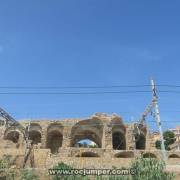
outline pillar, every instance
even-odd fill
[[[102,148],[109,149],[113,149],[112,144],[112,126],[109,124],[105,124],[103,130],[103,139]]]
[[[136,146],[135,142],[136,144],[133,132],[134,128],[133,124],[129,125],[126,129],[126,136],[125,134],[126,142],[126,150],[134,150]]]
[[[67,127],[64,127],[63,133],[63,137],[62,148],[69,148],[70,147],[71,139],[71,127],[65,126]]]

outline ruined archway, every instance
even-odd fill
[[[180,156],[179,156],[176,154],[171,154],[171,156],[170,154],[168,158],[180,158]]]
[[[157,158],[155,154],[151,153],[145,153],[141,156],[144,158]]]
[[[52,154],[57,154],[59,152],[59,148],[62,146],[63,138],[63,126],[59,123],[54,123],[50,125],[47,130],[47,148],[49,148],[50,149]]]
[[[92,152],[88,151],[90,152],[84,152],[80,153],[74,157],[92,157],[90,158],[95,157],[101,157],[96,153]]]
[[[141,124],[139,125],[138,126],[138,132],[134,135],[135,139],[135,146],[137,150],[145,150],[146,148],[146,141],[147,129],[146,125]]]
[[[14,143],[18,143],[20,135],[18,131],[12,130],[8,132],[7,132],[4,138],[6,140],[12,141]]]
[[[20,138],[22,142],[23,136],[23,135],[21,131],[15,126],[10,126],[12,127],[7,128],[4,133],[4,139],[7,140],[12,141],[12,142],[17,144],[20,143]]]
[[[38,131],[32,130],[30,131],[29,132],[29,138],[32,142],[32,144],[36,144],[41,143],[41,133]]]
[[[134,158],[134,153],[132,152],[121,152],[116,154],[115,153],[114,157],[119,158]]]
[[[71,142],[70,146],[73,147],[77,147],[77,143],[82,140],[89,140],[93,142],[97,145],[98,148],[101,148],[102,146],[102,142],[103,128],[102,124],[103,125],[101,121],[97,119],[87,119],[89,120],[84,120],[77,123],[72,127],[71,134]]]
[[[145,149],[146,139],[144,134],[143,133],[139,133],[141,134],[137,136],[136,141],[136,149],[143,150]]]
[[[113,149],[120,150],[125,150],[126,149],[125,138],[124,134],[120,132],[113,132],[112,137],[113,141],[112,139],[113,143]]]
[[[122,119],[120,117],[116,116],[112,119],[111,123],[112,125],[112,141],[113,149],[118,150],[125,150],[126,148],[126,141],[125,137],[126,131],[125,125],[123,123]]]
[[[41,134],[42,130],[41,126],[37,123],[31,123],[29,129],[29,138],[32,142],[32,144],[36,144],[41,143]]]

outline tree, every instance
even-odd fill
[[[91,145],[88,146],[91,148],[97,148],[99,147],[95,144]]]
[[[175,134],[171,131],[165,131],[163,134],[164,141],[165,147],[166,150],[170,150],[169,145],[173,144],[174,143],[176,139],[175,138]],[[161,141],[159,140],[158,139],[155,143],[157,149],[161,149]]]

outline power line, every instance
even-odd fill
[[[97,88],[127,88],[144,87],[150,87],[150,85],[145,84],[143,85],[110,85],[94,86],[0,86],[0,89],[84,89],[88,88],[86,89]],[[180,88],[180,85],[166,84],[159,84],[155,86],[162,87],[167,87]]]
[[[76,89],[80,88],[79,89],[83,88],[87,89],[85,88],[120,88],[135,87],[148,87],[151,85],[105,85],[103,86],[0,86],[0,89],[69,89],[69,88],[75,89],[78,88]]]
[[[88,94],[86,95],[91,94],[124,94],[139,93],[148,93],[152,91],[101,91],[99,92],[0,92],[1,95],[12,95],[10,94],[15,95],[59,95],[57,94],[62,95],[79,95]]]
[[[96,91],[92,92],[0,92],[0,95],[89,95],[93,94],[91,95],[100,94],[124,94],[141,93],[149,93],[152,91],[147,91],[143,90],[141,91],[136,90],[132,91],[104,91],[94,92]],[[162,93],[169,93],[180,94],[180,91],[175,91],[165,90],[161,90],[157,92]]]
[[[174,85],[170,84],[172,85],[168,84],[160,84],[155,86],[160,87],[169,87],[176,88],[180,88],[180,85]]]

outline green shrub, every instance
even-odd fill
[[[38,177],[33,170],[25,169],[24,168],[21,172],[21,176],[20,179],[23,180],[38,180],[39,178]]]
[[[132,162],[131,168],[136,169],[136,173],[132,177],[133,180],[172,180],[174,179],[174,175],[172,173],[168,173],[164,171],[165,167],[165,163],[162,161],[158,160],[154,158],[144,158],[140,157],[142,158],[138,158]]]
[[[87,176],[73,175],[54,175],[53,180],[88,180]],[[59,164],[53,167],[53,169],[70,170],[71,170],[74,168],[62,162],[61,163],[57,163]]]
[[[175,139],[175,134],[171,131],[168,130],[164,132],[163,135],[164,141],[165,149],[169,151],[170,149],[170,147],[169,146],[175,142],[176,138]],[[161,149],[161,141],[159,140],[158,139],[155,143],[157,149]]]
[[[164,171],[165,169],[165,163],[154,158],[146,158],[140,157],[142,158],[138,158],[133,161],[130,168],[134,170],[134,175],[129,176],[123,175],[125,176],[120,176],[116,175],[107,177],[97,177],[96,180],[105,180],[103,179],[112,180],[172,180],[175,178],[173,173],[168,173]],[[120,168],[123,169],[125,168]]]
[[[17,172],[13,169],[11,167],[11,156],[5,156],[1,159],[0,160],[0,179],[9,180],[14,180],[17,174]]]

